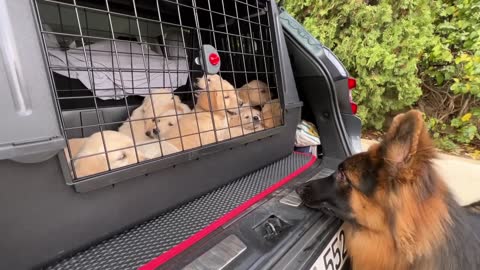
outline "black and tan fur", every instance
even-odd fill
[[[354,270],[405,270],[480,269],[480,218],[474,213],[466,210],[457,204],[441,177],[434,169],[432,161],[435,156],[435,150],[425,126],[421,112],[414,110],[396,116],[382,142],[373,146],[367,151],[348,158],[339,165],[337,172],[325,179],[312,180],[296,189],[303,201],[308,207],[321,209],[339,217],[346,222],[347,246]]]

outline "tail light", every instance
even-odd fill
[[[349,77],[348,80],[349,98],[350,103],[351,107],[352,113],[355,114],[357,113],[358,105],[353,101],[352,96],[352,91],[355,87],[356,89],[356,79],[352,77]]]

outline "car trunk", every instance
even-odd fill
[[[265,80],[280,100],[283,112],[282,125],[233,139],[155,159],[84,178],[71,177],[65,153],[58,145],[48,145],[35,153],[27,146],[21,150],[23,154],[0,161],[0,170],[9,173],[0,186],[4,217],[0,227],[5,234],[0,246],[5,258],[0,264],[0,268],[21,269],[34,267],[52,269],[157,269],[249,269],[302,269],[310,264],[341,224],[337,219],[303,208],[294,190],[300,183],[325,176],[333,172],[340,160],[354,151],[352,138],[358,137],[358,126],[344,125],[353,118],[339,110],[338,96],[348,89],[338,89],[347,77],[336,78],[320,44],[313,45],[302,34],[305,30],[286,13],[280,13],[274,2],[226,1],[197,4],[193,1],[106,1],[107,5],[92,1],[60,1],[34,0],[32,11],[39,25],[32,24],[31,32],[38,26],[41,43],[36,41],[29,45],[45,56],[45,60],[33,63],[50,79],[50,87],[38,88],[49,95],[52,88],[53,104],[42,105],[49,113],[56,110],[58,119],[49,119],[58,125],[58,133],[51,137],[68,139],[90,136],[93,132],[117,128],[143,100],[135,94],[124,98],[104,100],[78,79],[72,79],[70,71],[88,71],[90,67],[77,69],[51,64],[47,37],[54,35],[60,43],[58,49],[66,50],[72,41],[87,49],[86,40],[104,38],[101,29],[91,29],[87,17],[102,14],[108,32],[115,23],[130,29],[122,35],[106,38],[119,43],[129,39],[148,45],[157,46],[161,55],[180,56],[172,48],[182,48],[188,68],[181,70],[177,67],[175,73],[186,73],[187,85],[199,74],[208,73],[203,66],[195,64],[195,58],[202,54],[202,43],[213,42],[224,64],[219,73],[237,87],[253,79]],[[322,144],[317,156],[294,152],[296,126],[302,118],[314,123],[319,131]],[[142,36],[141,20],[179,28],[183,34],[174,36],[173,42],[144,40],[165,32]],[[31,1],[19,1],[9,7],[12,15],[30,7]],[[52,25],[52,19],[62,23],[48,30],[44,25]],[[231,25],[236,32],[217,29]],[[145,67],[142,72],[156,72]],[[118,52],[110,51],[113,60]],[[79,25],[82,32],[71,28]]]

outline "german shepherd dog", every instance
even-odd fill
[[[444,182],[433,168],[432,160],[435,156],[435,149],[424,124],[422,113],[414,110],[395,116],[387,133],[379,144],[371,146],[368,151],[351,156],[342,162],[335,173],[324,179],[311,180],[296,189],[306,207],[320,209],[345,221],[347,249],[350,254],[353,270],[402,270],[407,269],[436,270],[443,269],[480,270],[480,217],[458,205]]]

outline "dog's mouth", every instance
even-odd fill
[[[251,122],[253,123],[244,124],[243,127],[248,130],[257,130],[261,129],[262,126],[261,123],[257,122]]]
[[[316,205],[315,208],[330,216],[336,217],[344,221],[345,221],[349,222],[353,224],[357,224],[356,220],[349,211],[345,211],[339,208],[333,204],[327,201],[323,201]],[[306,203],[305,206],[309,207]]]
[[[332,204],[327,201],[322,201],[324,202],[320,202],[316,208],[317,208],[326,214],[332,216],[338,217],[338,215],[339,209]],[[307,203],[306,205],[308,206]]]

